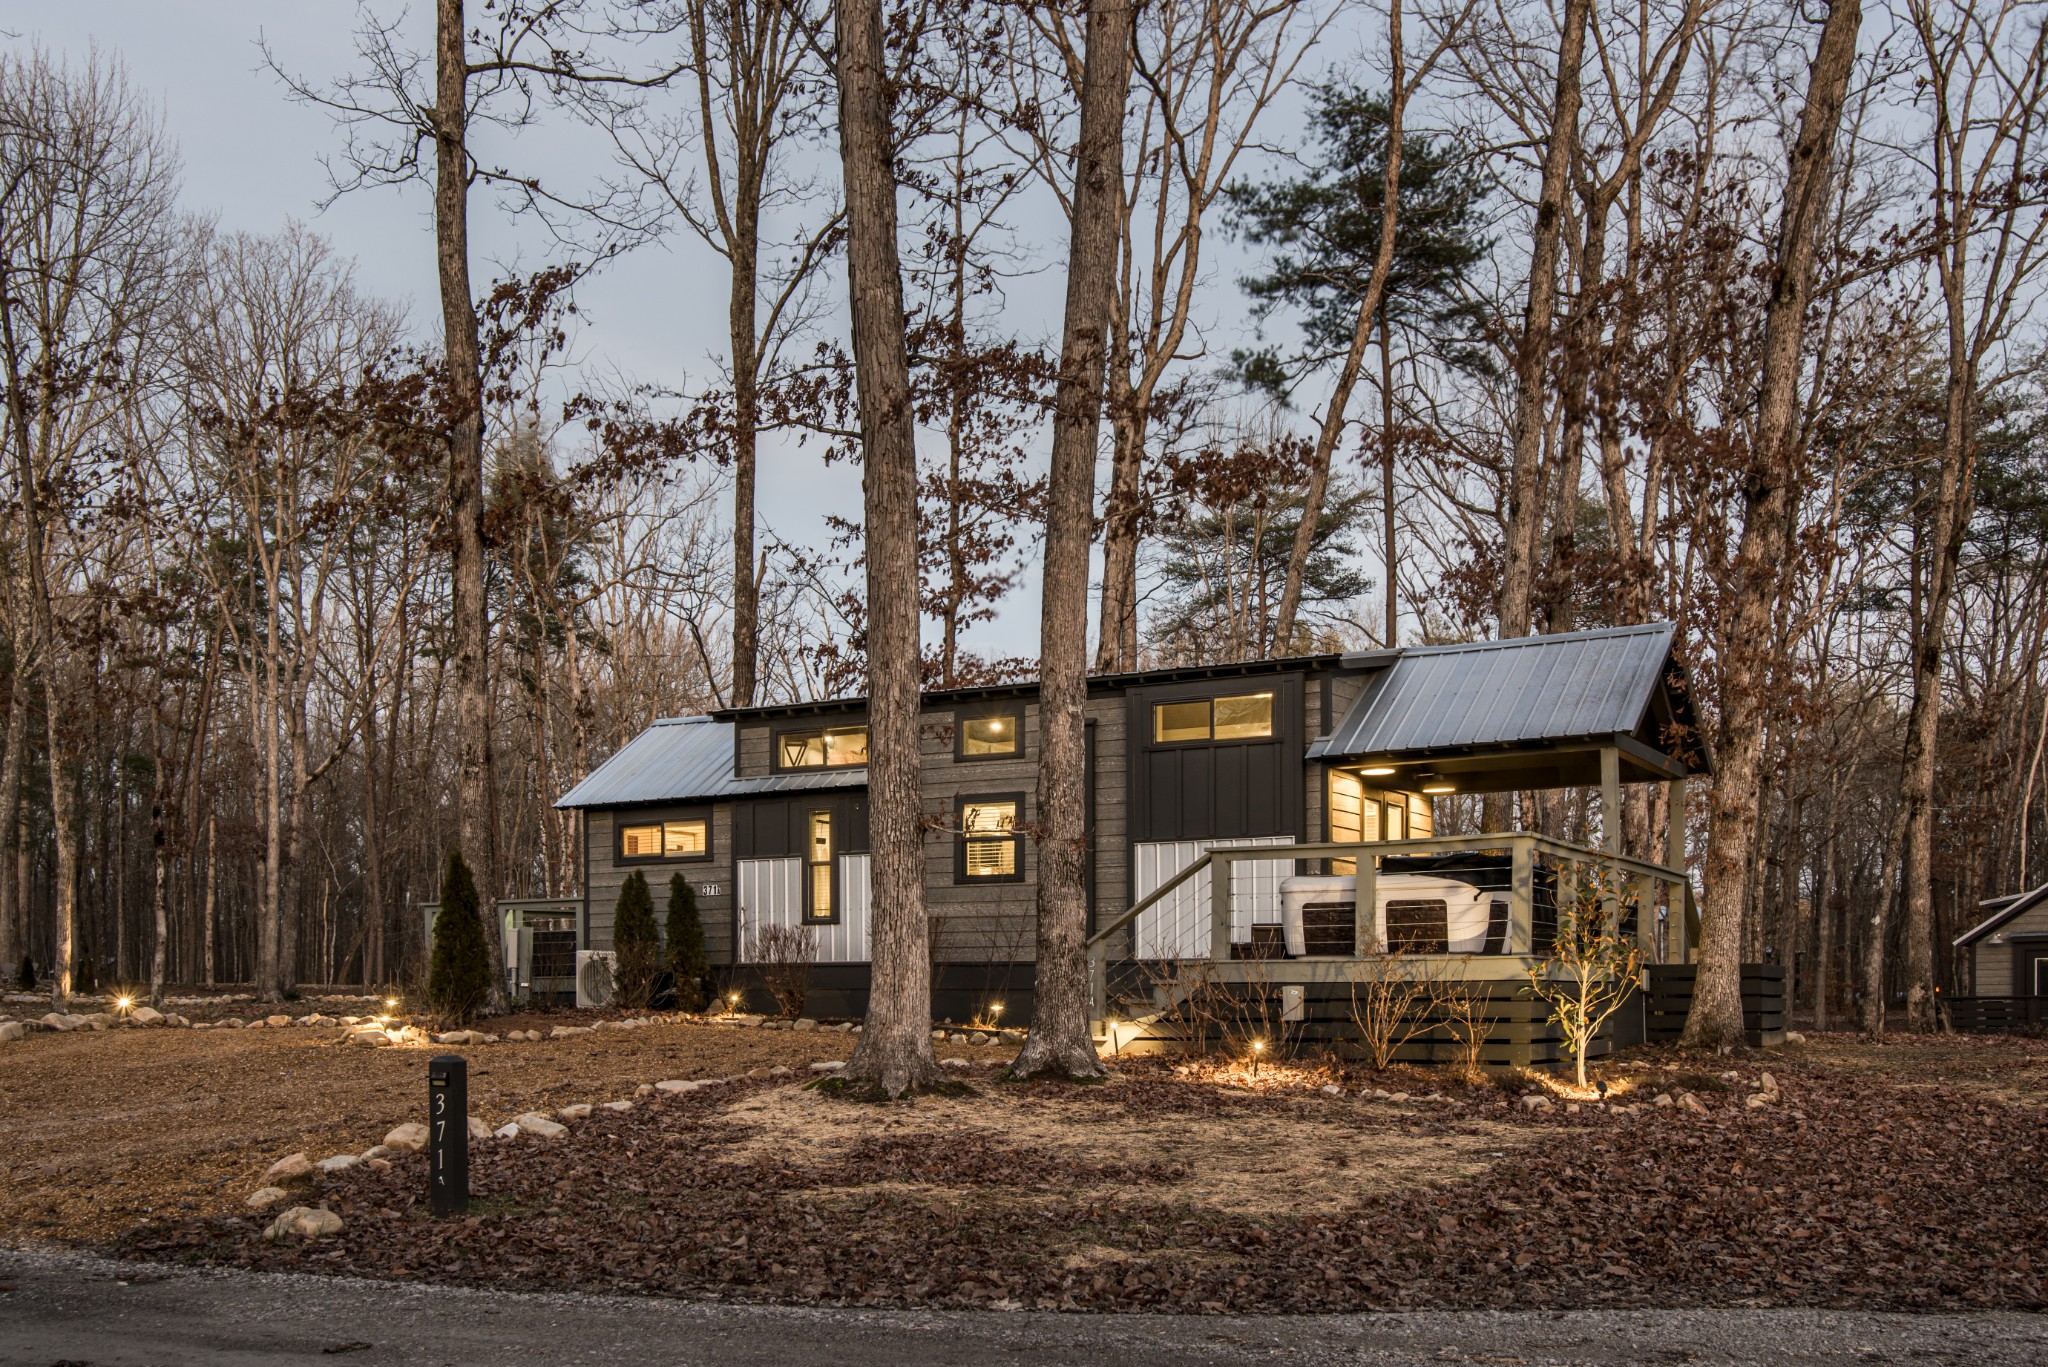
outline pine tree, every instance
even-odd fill
[[[637,870],[624,881],[616,907],[613,934],[615,957],[613,973],[615,1003],[634,1009],[647,1005],[660,964],[660,944],[652,907],[651,893],[644,875]]]
[[[428,1002],[442,1023],[465,1027],[489,997],[494,972],[486,942],[475,881],[459,850],[450,849],[442,883],[428,978]]]
[[[703,931],[694,888],[682,874],[676,873],[671,880],[665,928],[666,944],[666,965],[673,976],[677,1009],[685,1011],[700,1011],[704,1003],[702,984],[708,970]]]

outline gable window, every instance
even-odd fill
[[[620,830],[618,859],[622,862],[707,858],[709,853],[708,821],[702,818],[622,825]]]
[[[866,765],[868,757],[868,727],[856,726],[784,732],[777,737],[777,768],[784,770],[833,768]]]
[[[806,826],[803,919],[812,923],[836,921],[834,895],[834,872],[832,814],[828,809],[809,813]]]
[[[962,715],[958,721],[958,757],[965,759],[974,759],[1021,755],[1022,724],[1020,715],[1015,712],[998,712],[979,715]]]
[[[1154,743],[1169,743],[1270,738],[1274,733],[1274,693],[1265,692],[1156,704],[1153,708]]]
[[[1017,827],[1023,797],[1019,793],[961,799],[957,875],[961,882],[1020,881],[1022,874]]]

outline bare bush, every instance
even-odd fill
[[[1423,961],[1410,959],[1397,951],[1362,959],[1350,967],[1348,974],[1351,1003],[1350,1017],[1374,1071],[1386,1071],[1403,1045],[1432,1031],[1432,1008],[1443,991],[1442,974]]]
[[[776,1001],[784,1017],[796,1017],[802,1014],[809,988],[811,971],[816,959],[816,939],[807,927],[769,926],[759,930],[755,937],[755,956],[764,984]]]

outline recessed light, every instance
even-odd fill
[[[1397,770],[1392,766],[1373,766],[1362,768],[1357,772],[1364,776],[1381,777],[1393,775]]]

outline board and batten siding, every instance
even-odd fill
[[[1135,923],[1135,957],[1139,959],[1196,959],[1209,957],[1211,933],[1210,879],[1199,874],[1167,895],[1159,904],[1139,914]],[[1232,942],[1250,941],[1252,924],[1277,924],[1281,921],[1280,881],[1293,875],[1296,861],[1289,859],[1240,861],[1232,867]],[[1292,845],[1293,836],[1140,843],[1133,847],[1139,900],[1158,889],[1212,848]]]
[[[696,890],[699,914],[704,931],[707,957],[712,964],[732,963],[734,900],[731,873],[733,823],[731,803],[716,803],[711,808],[711,859],[703,860],[654,861],[621,866],[616,860],[616,829],[619,822],[651,821],[682,809],[661,807],[587,810],[584,815],[588,906],[587,949],[613,949],[612,930],[618,898],[625,879],[634,871],[642,872],[649,884],[657,925],[665,924],[669,883],[673,873],[681,872]],[[704,805],[696,803],[693,810],[701,812]]]
[[[1036,843],[1022,832],[1016,844],[1022,880],[966,882],[957,876],[961,801],[970,798],[1013,797],[1019,802],[1019,824],[1027,833],[1037,814],[1035,801],[1040,750],[1038,703],[1016,698],[926,709],[919,719],[921,804],[929,825],[924,845],[925,891],[933,957],[939,963],[987,965],[1033,961],[1035,954],[1035,889],[1038,865]],[[1020,753],[1010,757],[956,759],[957,730],[962,718],[1005,711],[1019,713]]]
[[[757,937],[762,929],[773,926],[804,929],[814,937],[817,963],[866,963],[870,952],[870,857],[864,853],[839,855],[836,870],[840,914],[836,923],[805,923],[802,916],[803,862],[800,857],[738,860],[736,871],[741,963],[758,962]]]

